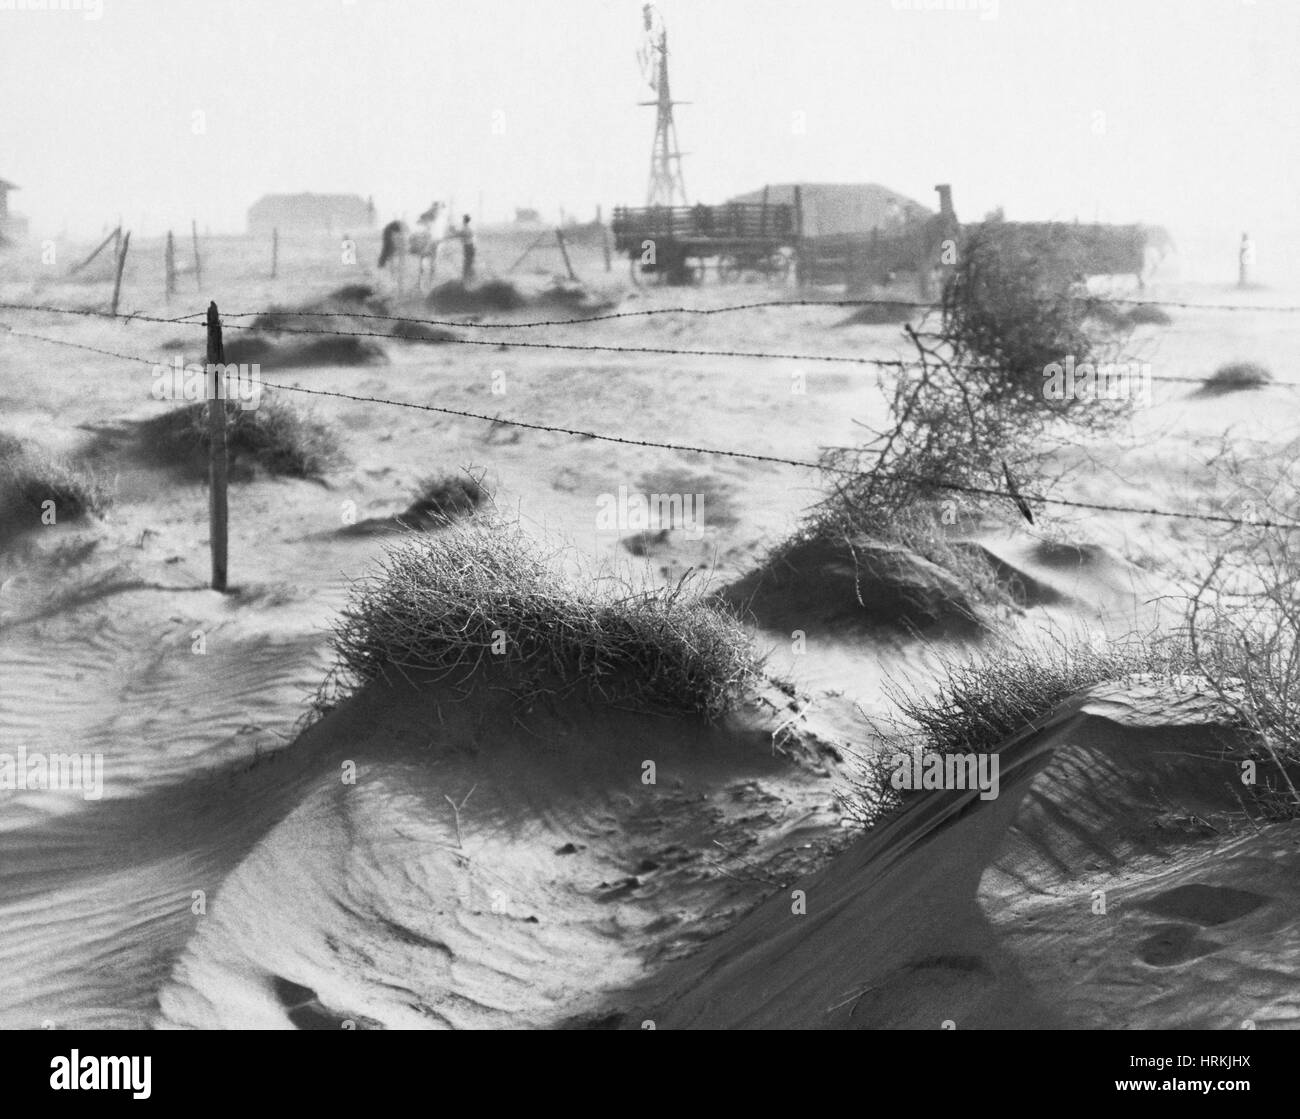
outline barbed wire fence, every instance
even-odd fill
[[[513,323],[481,323],[346,311],[314,312],[272,308],[262,311],[241,311],[225,317],[252,318],[275,316],[275,325],[264,332],[383,339],[418,345],[471,345],[512,348],[837,363],[901,371],[921,367],[920,361],[838,355],[534,342],[511,339],[483,339],[402,337],[391,332],[287,327],[283,319],[329,317],[429,326],[496,330],[570,327],[595,322],[669,314],[713,315],[776,307],[860,307],[874,305],[930,309],[936,305],[874,298],[869,300],[768,300],[716,308],[657,308],[603,315]],[[847,476],[863,473],[818,461],[676,442],[641,439],[626,435],[516,419],[428,404],[260,380],[261,386],[277,391],[438,414],[586,440],[773,464]],[[919,478],[890,473],[889,479],[920,483],[943,491],[1015,502],[1020,497],[1042,505],[1099,512],[1192,521],[1258,529],[1300,530],[1300,522],[1234,517],[1228,515],[1089,501],[1030,493],[1016,494],[1007,487],[980,487],[946,478]],[[202,327],[206,333],[208,366],[225,365],[221,329],[261,332],[256,324],[223,323],[213,303],[209,310],[170,318],[139,314],[116,315],[103,311],[0,301],[0,310],[160,324]],[[162,369],[172,363],[159,358],[130,354],[15,328],[0,321],[0,333]],[[1144,300],[1109,300],[1114,303],[1233,311],[1298,312],[1300,306],[1256,306]],[[224,427],[218,441],[215,423],[211,448],[213,477],[226,477]],[[207,391],[212,414],[225,411],[213,406],[226,395],[212,369]],[[225,589],[225,560],[213,547],[214,583]],[[1211,378],[1152,376],[1151,380],[1205,385]],[[1300,388],[1300,381],[1269,381],[1269,387]],[[213,490],[213,506],[225,503]],[[978,366],[957,366],[974,371]]]
[[[712,309],[660,308],[598,316],[510,323],[484,323],[459,320],[373,314],[357,311],[301,311],[279,308],[222,315],[224,330],[329,337],[373,338],[428,345],[456,345],[560,351],[789,361],[853,365],[901,371],[921,368],[923,363],[914,359],[894,359],[843,355],[723,349],[711,350],[672,347],[540,342],[511,339],[491,340],[450,337],[425,338],[396,335],[391,331],[368,331],[286,326],[284,319],[327,317],[384,321],[402,325],[489,330],[571,326],[614,319],[666,314],[718,314],[770,307],[858,307],[874,305],[934,308],[935,304],[898,302],[893,300],[803,301],[764,301]],[[165,325],[204,326],[193,319],[206,311],[173,318],[137,314],[115,315],[99,310],[0,302],[0,309],[114,319],[122,323],[139,322]],[[1217,310],[1259,310],[1267,312],[1300,312],[1300,306],[1250,306],[1230,304],[1177,303],[1164,301],[1105,300],[1110,303]],[[1152,374],[1151,381],[1200,385],[1212,383],[1212,378]],[[228,317],[265,317],[274,320],[274,326],[229,323]],[[1300,389],[1300,381],[1272,380],[1269,387]],[[955,364],[950,368],[965,371],[981,371],[983,366]]]

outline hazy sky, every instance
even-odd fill
[[[100,19],[92,12],[12,10],[40,0],[0,0],[0,175],[24,188],[11,201],[41,231],[95,232],[118,215],[144,234],[197,220],[214,231],[242,231],[246,208],[263,192],[309,190],[373,194],[381,216],[415,216],[436,196],[497,221],[521,204],[591,216],[597,203],[644,202],[653,115],[635,56],[641,37],[641,3],[627,0],[103,0]],[[928,0],[661,0],[672,56],[679,129],[691,201],[717,201],[772,181],[878,181],[933,206],[933,184],[952,182],[959,216],[973,219],[1001,203],[1009,217],[1163,221],[1171,226],[1293,227],[1300,139],[1300,2],[1285,0],[943,0],[952,10],[920,10]]]

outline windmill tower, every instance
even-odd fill
[[[673,111],[674,104],[687,104],[672,101],[669,83],[667,35],[663,21],[654,5],[648,3],[643,6],[644,40],[638,56],[646,82],[657,96],[655,101],[640,102],[657,109],[656,128],[652,149],[647,205],[652,206],[688,205],[681,167],[682,154],[679,150]]]

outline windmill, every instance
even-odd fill
[[[638,103],[657,108],[656,130],[652,150],[647,205],[658,206],[688,205],[681,167],[682,154],[679,150],[673,112],[673,105],[686,103],[672,101],[669,84],[667,34],[663,20],[655,6],[647,3],[643,8],[644,41],[637,55],[644,77],[657,100]]]

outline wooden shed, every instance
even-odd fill
[[[375,210],[372,202],[353,194],[323,194],[307,192],[294,194],[276,194],[263,196],[249,209],[247,219],[248,233],[267,237],[277,228],[281,235],[316,235],[337,236],[369,230],[375,228]]]

